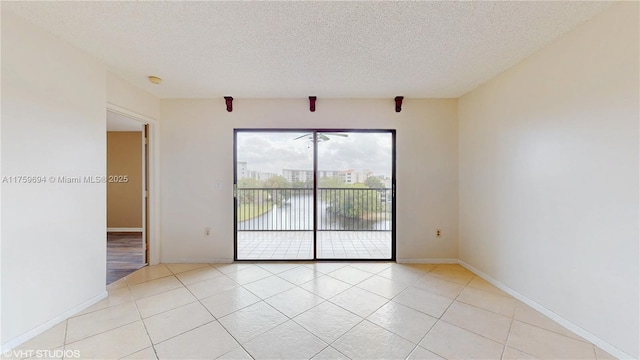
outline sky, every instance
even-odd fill
[[[247,170],[275,173],[282,175],[282,169],[313,170],[313,145],[310,132],[241,132],[237,132],[237,160],[241,162],[247,162]],[[329,141],[321,141],[318,145],[318,170],[345,170],[352,169],[358,171],[367,169],[373,171],[374,175],[391,176],[391,166],[392,148],[391,133],[363,133],[349,132],[346,137],[324,133],[329,137]]]

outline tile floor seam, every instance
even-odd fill
[[[203,299],[199,299],[182,281],[182,280],[178,279],[178,280],[182,285],[182,286],[197,300],[188,304],[185,304],[169,310],[165,311],[166,312],[176,309],[183,306],[191,304],[195,302],[197,302],[212,316],[215,321],[218,321],[218,319],[201,301],[209,297]],[[209,279],[205,279],[207,280],[202,280],[204,281],[211,280]],[[214,296],[218,294],[216,294],[209,296]],[[221,276],[225,276],[224,274]],[[153,315],[154,316],[158,314]]]
[[[505,344],[501,344],[500,343],[481,334],[479,334],[470,330],[466,329],[442,319],[438,319],[438,320],[432,327],[429,331],[429,332],[434,328],[437,323],[441,321],[442,322],[455,327],[462,330],[481,337],[492,342],[497,343],[501,345],[503,348],[502,352],[504,352],[504,348],[506,347],[506,342]],[[445,356],[441,355],[430,349],[427,349],[430,351],[437,354],[437,355],[447,359]],[[419,342],[421,342],[425,339],[428,334],[429,333],[427,333],[424,338]]]
[[[417,347],[426,338],[433,329],[438,322],[441,321],[446,322],[444,323],[451,324],[441,319],[447,312],[451,306],[451,305],[457,301],[457,299],[462,291],[451,301],[451,302],[447,307],[437,319],[434,323],[426,333],[419,341]],[[426,349],[441,357],[446,359],[446,357],[441,355],[430,349]],[[456,325],[450,324],[457,327],[459,327]],[[436,268],[437,266],[432,269],[432,270]]]
[[[501,360],[504,356],[504,353],[506,350],[509,339],[511,335],[511,331],[515,318],[515,312],[514,310],[514,314],[511,318],[511,321],[509,327],[508,334],[507,332],[507,337],[505,341],[502,353],[500,357]]]
[[[515,314],[514,313],[514,317],[512,320],[507,338],[507,339],[504,345],[503,354],[507,347],[509,347],[533,357],[534,358],[538,359],[538,357],[526,351],[514,346],[508,344],[511,336],[511,331],[513,324],[516,320],[515,318]]]
[[[196,296],[192,292],[179,278],[178,280],[182,285],[196,300],[213,318],[214,320],[188,330],[182,333],[165,340],[157,344],[162,343],[185,333],[189,332],[213,322],[217,322],[224,330],[229,336],[231,336],[242,349],[253,358],[253,357],[243,345],[238,339],[236,339],[224,325],[224,324],[219,321],[219,318],[214,315],[201,301],[209,297],[202,299],[200,299]],[[152,345],[157,358],[160,359],[155,348],[156,343],[154,345],[150,338]],[[225,276],[231,280],[235,282],[235,281],[227,276],[219,270],[223,274],[220,276]],[[244,288],[242,285],[238,284],[239,287]],[[219,294],[215,294],[210,296],[211,297]],[[236,349],[235,348],[229,351],[230,352]],[[220,355],[222,356],[226,354]]]
[[[376,310],[364,317],[349,310],[331,301],[334,298],[341,294],[340,293],[326,300],[337,306],[355,315],[363,318],[364,319],[371,315],[377,311],[383,306],[390,302],[391,300],[371,292],[365,289],[357,288],[360,290],[362,290],[374,295],[382,298],[386,300],[386,302],[376,309]],[[345,292],[351,289],[357,287],[354,285],[342,292]]]
[[[172,340],[180,336],[192,331],[208,325],[212,323],[217,322],[223,329],[229,333],[226,328],[224,328],[220,322],[214,318],[215,319],[205,323],[184,331],[165,339],[161,341],[156,344],[154,344],[150,337],[147,331],[147,335],[149,338],[149,342],[150,342],[157,359],[160,359],[156,346],[163,344],[168,341]],[[130,354],[126,356],[132,355],[145,349],[141,349]],[[234,339],[240,346],[240,342],[234,338]],[[234,335],[228,334],[232,337]],[[146,332],[146,325],[145,330]]]
[[[409,339],[402,335],[394,331],[376,323],[370,320],[369,317],[364,318],[364,320],[366,320],[377,326],[378,326],[391,333],[415,345],[417,345],[420,343],[415,343],[414,340]],[[433,327],[433,325],[429,328]],[[373,315],[372,313],[370,316]]]
[[[259,334],[255,336],[251,339],[246,342],[247,343],[255,339],[277,327],[283,324],[292,319],[287,316],[287,315],[283,313],[273,306],[265,301],[267,299],[261,299],[261,300],[251,305],[247,306],[247,307],[255,305],[261,302],[270,307],[285,317],[288,320],[286,320]],[[227,328],[226,330],[226,328],[222,322],[218,321],[223,328],[233,337],[233,336]],[[241,342],[236,339],[237,342],[242,345]],[[229,315],[231,315],[230,314],[223,316],[225,317]],[[237,312],[236,310],[234,313]]]
[[[140,300],[156,295],[168,292],[177,289],[178,287],[173,288],[161,291],[162,292],[155,293],[136,299],[133,295],[133,289],[131,289],[131,287],[133,287],[144,284],[144,283],[137,283],[139,284],[130,285],[130,291],[132,297],[135,301]],[[184,284],[174,275],[172,274],[161,278],[150,280],[146,282],[145,283],[158,280],[163,279],[170,277],[172,277],[179,281],[184,287]],[[204,279],[206,280],[202,280],[202,281],[211,280],[209,279]]]
[[[456,297],[455,301],[457,301],[466,305],[471,306],[475,308],[487,311],[492,313],[498,315],[509,318],[513,318],[513,316],[508,316],[504,314],[488,309],[484,308],[474,304],[472,304],[463,300],[458,300]]]
[[[155,351],[155,346],[162,344],[175,338],[182,335],[210,324],[216,322],[220,323],[214,317],[214,320],[209,321],[205,323],[201,324],[189,329],[182,332],[176,334],[159,342],[155,344],[153,342],[149,336],[149,338],[151,345],[154,349]],[[127,355],[128,356],[132,354]],[[146,330],[146,325],[145,328]]]
[[[470,288],[474,290],[481,291],[481,292],[497,296],[508,299],[516,299],[511,296],[505,293],[506,295],[507,296],[496,293],[484,290],[483,288],[468,285],[464,288]]]
[[[418,347],[420,347],[420,343],[425,339],[430,332],[435,326],[439,320],[438,318],[429,328],[427,331],[416,344],[416,347],[412,350],[412,354],[417,348]],[[438,354],[431,350],[428,351],[430,351],[441,357],[446,359],[445,357],[439,354]]]
[[[360,319],[361,319],[346,331],[337,338],[330,342],[329,345],[330,346],[348,333],[360,324],[366,320],[366,318],[354,313],[351,311],[342,307],[341,306],[330,301],[330,299],[325,299],[324,303],[325,302],[327,302],[341,309],[350,313]],[[334,349],[342,354],[339,350],[334,348]],[[348,288],[343,291],[343,292],[349,290],[349,288]],[[338,295],[340,294],[336,294],[334,297]],[[345,357],[349,358],[349,357],[345,355]],[[320,305],[319,303],[318,306]]]
[[[514,316],[514,320],[527,325],[550,332],[554,334],[562,336],[562,337],[578,341],[587,344],[595,345],[581,337],[580,339],[575,337],[560,333],[551,329],[547,328],[518,319],[515,319],[515,313]],[[554,322],[556,324],[560,326],[563,326],[559,324]],[[569,330],[565,328],[566,331],[571,331]],[[574,333],[574,335],[578,336],[580,335],[578,335]]]
[[[142,315],[140,320],[144,322],[145,320],[149,319],[158,315],[164,314],[166,313],[185,306],[193,304],[198,301],[197,297],[196,300],[189,302],[190,303],[181,304],[175,307],[166,310],[160,311],[162,312],[155,313],[146,317],[142,317]],[[215,320],[215,315],[214,318]]]
[[[157,358],[159,357],[158,356],[152,340],[148,330],[147,327],[146,323],[144,321],[136,300],[134,298],[134,303],[139,317],[139,321],[141,322],[143,326],[149,342],[153,350],[156,357]],[[144,348],[122,357],[123,358],[134,354],[139,351],[144,350]],[[130,288],[129,291],[131,292]]]
[[[65,320],[65,331],[64,335],[62,349],[63,347],[63,355],[62,360],[64,360],[66,357],[66,340],[68,328],[68,320],[69,319]]]
[[[262,301],[266,300],[281,293],[291,289],[291,288],[281,291],[280,291],[265,298],[262,297],[256,293],[247,288],[243,285],[238,285],[240,286],[251,293],[253,295],[257,297]],[[285,281],[287,280],[281,279]],[[249,283],[250,284],[245,284],[247,285],[251,284]],[[265,279],[260,279],[263,280]],[[261,280],[256,280],[259,281]]]
[[[329,344],[330,346],[335,343],[342,338],[351,332],[352,330],[365,321],[366,321],[366,318],[359,317],[362,319],[359,321],[351,327],[341,335]],[[337,348],[336,350],[338,351],[342,354]],[[349,357],[344,354],[342,355],[344,355],[348,358]]]
[[[169,263],[165,264],[161,263],[162,264],[170,270],[168,271],[171,271],[173,275],[177,277],[178,274],[182,274],[183,273],[201,269],[208,266],[213,268],[211,264],[207,263],[203,263],[206,265],[204,266],[203,266],[180,272],[175,272],[167,265],[171,265],[180,264],[178,263]]]
[[[500,343],[497,341],[489,338],[482,334],[476,333],[475,331],[469,330],[457,325],[443,319],[442,318],[456,301],[459,301],[456,299],[460,296],[458,295],[449,305],[441,315],[438,319],[438,321],[442,321],[448,324],[464,330],[480,336],[493,342]],[[503,345],[503,351],[504,353],[504,348],[509,337],[511,326],[510,326],[508,334],[504,344],[500,344]],[[513,316],[511,318],[511,324],[513,323],[515,315],[515,311]],[[477,308],[488,311],[488,310],[477,307],[475,308]],[[497,316],[502,314],[498,314],[496,312]],[[472,306],[474,305],[468,304],[466,304]],[[468,286],[467,284],[465,288]],[[507,317],[503,315],[502,316]],[[460,294],[462,293],[461,291]]]
[[[147,283],[153,281],[161,279],[172,276],[176,277],[175,276],[175,274],[171,273],[167,275],[161,276],[157,278],[147,280],[137,283],[133,284],[129,284],[129,280],[128,279],[126,279],[136,272],[133,273],[128,275],[123,278],[126,282],[128,286],[135,286]],[[137,271],[142,270],[147,268],[150,266],[145,266]],[[156,265],[150,265],[153,266],[158,266]],[[158,264],[161,265],[163,264]],[[118,289],[113,289],[116,290]]]
[[[497,316],[503,317],[509,319],[514,319],[514,316],[508,316],[501,313],[500,313],[486,309],[476,305],[467,303],[461,300],[454,299],[453,303],[454,302],[457,302],[456,301],[467,306],[473,307],[473,308],[484,311],[489,312],[494,315],[499,315]]]
[[[333,279],[341,281],[346,283],[352,286],[352,287],[356,287],[356,286],[364,281],[365,281],[373,276],[375,276],[374,274],[370,274],[372,275],[354,284],[349,283],[341,279],[334,277],[336,276],[332,276],[329,274],[325,274],[328,276],[332,277]],[[338,270],[340,270],[339,268]]]
[[[331,347],[328,343],[327,346],[323,348],[323,349],[309,357],[309,359],[313,359],[314,358],[328,348]]]
[[[590,344],[592,345],[592,347],[594,354],[594,359],[598,360],[598,357],[595,345],[594,344]]]
[[[81,341],[106,333],[132,324],[138,321],[142,321],[139,319],[126,323],[127,324],[122,324],[113,328],[108,329],[94,334],[77,339],[72,342],[66,343],[66,338],[65,341],[65,345],[69,345],[74,344],[80,341]]]
[[[256,359],[255,358],[244,346],[230,331],[225,327],[223,323],[217,320],[216,320],[221,327],[223,328],[226,333],[234,339],[241,349],[242,348],[252,359]],[[238,348],[235,348],[230,351],[218,357],[219,358],[233,351]],[[249,342],[248,340],[247,343]]]
[[[346,359],[350,360],[353,358],[351,358],[338,349],[334,347],[330,344],[326,347],[329,348],[330,348],[337,352],[346,358]],[[352,329],[348,330],[351,331],[351,330]],[[324,349],[323,350],[324,352]]]

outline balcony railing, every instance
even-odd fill
[[[236,194],[238,231],[313,231],[314,220],[313,201],[314,189],[302,188],[239,188]],[[391,212],[391,189],[383,188],[319,188],[317,194],[317,220],[318,230],[349,231],[390,231],[392,219]]]

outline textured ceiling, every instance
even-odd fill
[[[401,96],[417,98],[438,98],[457,97],[519,62],[556,38],[610,6],[608,2],[534,2],[1,2],[3,7],[37,24],[105,62],[112,72],[162,98],[205,98],[229,95],[241,98],[293,98],[306,96],[372,98]],[[145,77],[152,74],[162,77],[165,81],[159,86],[150,85]]]

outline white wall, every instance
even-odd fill
[[[107,81],[106,85],[107,97],[107,102],[133,112],[156,120],[160,118],[160,103],[159,99],[142,89],[117,76],[110,72],[107,72]]]
[[[106,93],[106,71],[104,67],[82,52],[50,35],[3,9],[2,14],[2,129],[1,147],[2,176],[36,175],[41,176],[61,176],[106,175],[105,115]],[[104,295],[106,250],[105,243],[106,219],[105,184],[14,184],[2,183],[2,258],[1,267],[2,306],[1,343],[3,348],[11,347],[48,326],[58,317]]]
[[[162,196],[161,203],[162,262],[232,261],[233,257],[233,128],[364,128],[397,129],[397,258],[401,260],[412,259],[457,259],[457,100],[405,100],[402,113],[395,113],[394,99],[318,99],[316,113],[308,111],[308,98],[297,99],[235,99],[233,112],[227,113],[223,99],[203,100],[162,100],[161,161]],[[205,238],[202,231],[206,227],[212,227],[212,238]],[[436,240],[434,233],[436,228],[442,229],[445,236]],[[222,190],[215,190],[215,181],[221,181]]]
[[[638,358],[639,208],[639,126],[639,55],[638,2],[618,4],[564,36],[528,59],[461,98],[459,102],[460,184],[460,259],[634,358]]]

